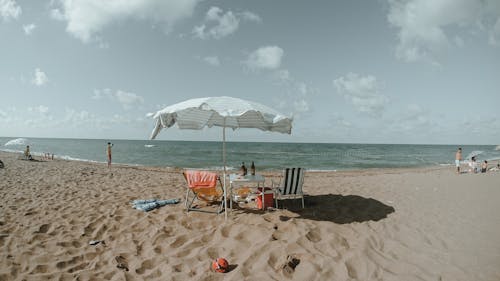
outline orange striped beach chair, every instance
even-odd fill
[[[223,211],[224,203],[222,199],[223,193],[221,180],[217,173],[207,171],[193,170],[184,170],[183,175],[187,183],[187,187],[185,205],[187,211],[198,211],[202,212],[215,213],[219,214]],[[194,200],[200,200],[205,202],[210,205],[220,202],[220,203],[216,211],[212,211],[193,207]]]

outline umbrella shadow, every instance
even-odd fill
[[[323,195],[319,195],[305,196],[305,208],[302,208],[302,204],[299,199],[293,200],[281,200],[279,204],[280,210],[283,207],[299,216],[280,216],[280,221],[286,221],[292,218],[300,218],[321,221],[330,221],[339,224],[344,224],[356,222],[374,221],[378,221],[385,218],[396,210],[392,207],[372,198],[367,198],[356,195],[342,195],[327,194]]]

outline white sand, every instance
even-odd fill
[[[183,198],[186,186],[180,170],[137,167],[114,167],[111,174],[105,165],[57,160],[41,162],[19,160],[19,155],[0,152],[0,158],[6,166],[0,173],[0,280],[492,280],[500,280],[500,172],[456,175],[452,168],[402,169],[318,173],[308,172],[305,180],[306,208],[302,210],[299,200],[284,203],[288,210],[261,212],[249,207],[234,211],[226,223],[223,216],[196,212],[185,213],[183,200],[178,205],[168,205],[146,213],[132,208],[129,202],[135,199],[160,198]],[[209,264],[217,257],[226,257],[231,265],[231,271],[225,274],[212,272]],[[294,270],[282,270],[289,254],[301,261]],[[267,180],[276,179],[277,174],[265,173]],[[95,246],[89,245],[90,240],[105,240]]]

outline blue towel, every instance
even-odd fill
[[[138,200],[133,201],[133,208],[147,212],[149,211],[168,204],[176,204],[180,202],[180,199],[174,199],[160,200],[156,199]]]
[[[131,202],[134,205],[138,205],[142,204],[151,203],[158,201],[160,199],[146,199],[144,200],[135,200]]]

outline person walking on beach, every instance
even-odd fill
[[[458,148],[458,149],[455,156],[455,161],[457,172],[457,174],[460,174],[460,162],[462,159],[462,148]]]
[[[110,148],[114,145],[109,142],[107,144],[107,149],[106,149],[108,164],[108,168],[111,168],[112,158],[112,148]]]

